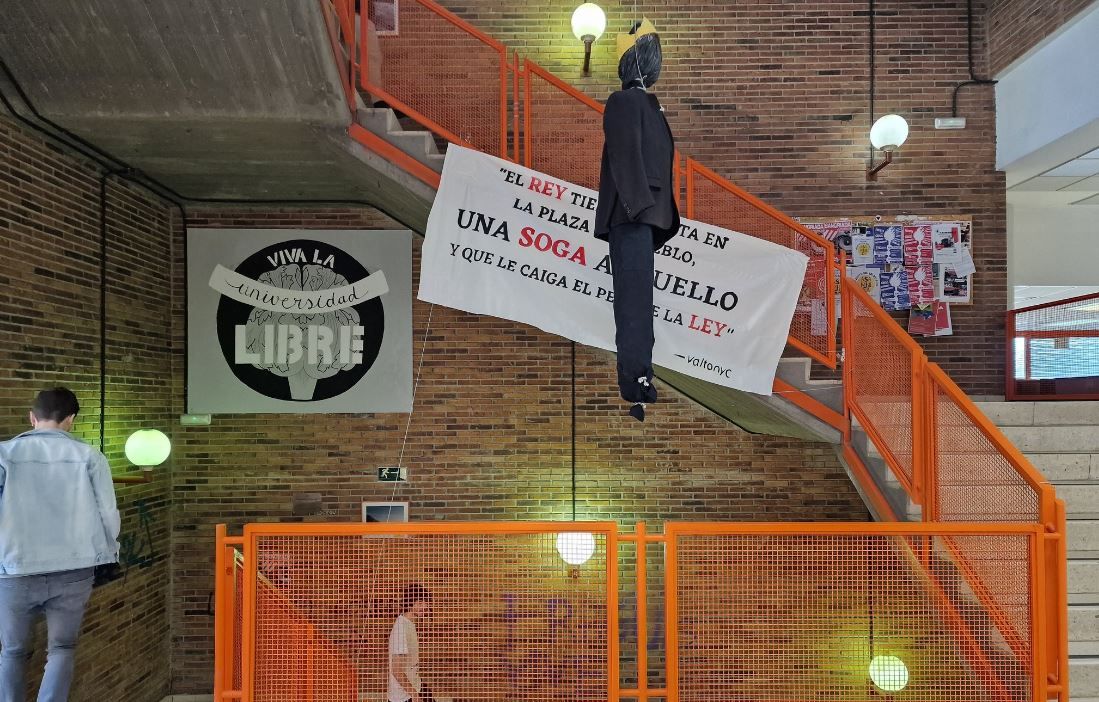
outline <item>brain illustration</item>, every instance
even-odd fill
[[[268,363],[264,354],[266,341],[265,327],[298,327],[301,331],[302,348],[308,351],[311,327],[325,327],[331,332],[330,339],[339,339],[342,328],[359,324],[359,313],[351,307],[315,314],[271,311],[257,308],[252,310],[246,323],[246,343],[248,351],[260,354],[261,362],[252,365],[288,380],[292,397],[299,400],[312,399],[317,381],[354,367],[351,351],[337,343],[332,343],[319,353],[304,353],[292,362],[284,352],[281,356],[286,360],[280,363],[279,354],[270,354],[272,361]],[[282,289],[310,292],[320,291],[347,285],[348,281],[341,275],[324,266],[309,264],[287,264],[265,273],[258,278],[258,282]]]

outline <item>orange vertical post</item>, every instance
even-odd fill
[[[512,67],[513,73],[513,137],[514,152],[513,159],[516,164],[521,163],[520,157],[520,65],[518,52],[513,52],[513,63]]]
[[[532,125],[532,76],[530,68],[530,58],[524,59],[524,95],[523,118],[524,127],[523,150],[525,160],[525,164],[528,168],[532,168],[532,137],[531,133]]]
[[[227,533],[226,524],[217,524],[216,530],[215,572],[214,649],[214,702],[223,702],[227,682],[232,680],[232,671],[226,672],[226,662],[232,660],[232,633],[230,627],[226,636],[227,626],[232,627],[232,619],[225,607],[226,597],[226,581],[232,584],[232,570],[229,564],[227,576],[226,547],[224,543]]]
[[[687,217],[691,219],[695,218],[694,178],[693,159],[688,157],[685,164],[686,176],[686,203]]]
[[[912,426],[911,449],[913,501],[922,507],[924,503],[923,494],[927,468],[925,454],[926,440],[926,428],[924,412],[924,406],[926,367],[926,357],[921,353],[911,353],[911,402]]]
[[[1031,537],[1030,566],[1030,603],[1032,622],[1032,643],[1031,647],[1032,669],[1032,699],[1037,702],[1041,702],[1047,699],[1046,687],[1049,683],[1047,678],[1049,646],[1047,640],[1047,621],[1048,613],[1046,609],[1045,548],[1044,528],[1038,527],[1035,534]]]
[[[638,522],[635,529],[636,539],[636,571],[637,641],[638,699],[642,702],[646,702],[648,698],[647,620],[647,553],[646,526],[644,522]]]
[[[508,64],[506,47],[498,47],[499,63],[499,156],[505,160],[509,158],[509,148],[507,136],[508,128],[508,102],[507,98],[508,86],[507,76]]]
[[[242,699],[246,702],[253,702],[255,686],[255,646],[256,612],[257,608],[256,593],[258,578],[258,571],[256,553],[256,537],[250,533],[252,525],[246,525],[244,531],[243,549],[244,572],[242,600],[243,612],[241,637],[242,641],[241,662]]]
[[[620,679],[619,605],[618,541],[616,528],[607,533],[607,554],[606,559],[607,565],[608,611],[608,702],[618,702],[621,688]]]
[[[665,657],[667,702],[679,702],[678,615],[678,590],[677,534],[672,524],[665,524],[665,636],[666,646]]]

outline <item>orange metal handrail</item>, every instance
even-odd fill
[[[833,245],[821,236],[747,192],[691,158],[687,158],[685,167],[687,216],[696,220],[696,179],[701,178],[764,215],[775,223],[795,233],[822,250],[821,259],[823,263],[825,289],[823,293],[826,330],[824,350],[818,349],[792,331],[788,339],[789,345],[811,358],[830,368],[835,368],[837,364],[836,343],[836,332],[837,324],[834,301],[836,294],[835,284],[836,264]],[[756,235],[753,231],[747,234]]]

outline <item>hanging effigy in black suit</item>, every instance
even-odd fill
[[[632,404],[629,414],[644,422],[646,404],[656,402],[657,394],[652,379],[654,255],[660,248],[678,232],[680,224],[673,182],[674,139],[656,96],[648,92],[660,75],[662,59],[659,37],[649,20],[635,22],[628,34],[618,35],[618,73],[623,87],[608,98],[603,123],[605,142],[602,156],[595,236],[609,242],[614,292],[618,380],[621,397]]]

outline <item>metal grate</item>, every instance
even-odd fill
[[[723,179],[688,160],[688,214],[691,218],[772,242],[801,252],[810,257],[799,300],[790,328],[789,337],[803,352],[822,363],[834,367],[836,320],[834,249],[821,238],[811,236],[755,202]]]
[[[904,332],[895,325],[885,323],[879,316],[885,314],[860,296],[852,295],[851,315],[844,321],[849,340],[845,347],[845,364],[850,382],[847,390],[853,413],[910,494],[914,494],[915,479],[913,461],[914,420],[913,359],[921,353],[915,343],[901,337]]]
[[[371,69],[360,71],[362,88],[375,96],[391,102],[391,106],[419,117],[423,125],[448,140],[495,155],[506,156],[507,134],[505,125],[507,92],[506,51],[503,45],[481,34],[433,3],[405,0],[396,4],[398,33],[378,36],[382,56],[381,87],[370,84]],[[370,19],[376,20],[375,2],[370,0]]]
[[[1008,312],[1008,399],[1099,399],[1099,295],[1090,295]]]
[[[668,589],[678,592],[674,613],[679,638],[676,650],[680,702],[747,700],[862,700],[979,701],[1024,702],[1034,697],[1030,649],[1015,651],[1005,643],[1005,632],[991,619],[958,566],[944,537],[931,534],[814,534],[748,533],[717,535],[678,535],[675,544],[676,574]],[[1028,633],[1031,619],[1028,577],[1031,534],[950,536],[970,553],[980,552],[990,565],[1024,575],[1020,578],[999,578],[995,584],[1012,602],[1012,622]]]
[[[555,546],[557,534],[387,534],[375,531],[365,536],[263,536],[256,539],[259,577],[255,630],[256,702],[277,702],[306,699],[320,702],[384,698],[388,676],[388,638],[398,613],[402,592],[411,583],[421,584],[432,594],[431,614],[417,626],[423,682],[438,700],[606,700],[611,662],[607,641],[617,634],[611,626],[606,534],[595,534],[595,553],[584,565],[573,568],[564,563]]]
[[[528,61],[526,67],[528,94],[525,102],[527,167],[593,190],[599,189],[600,158],[603,148],[602,110],[591,100]]]

